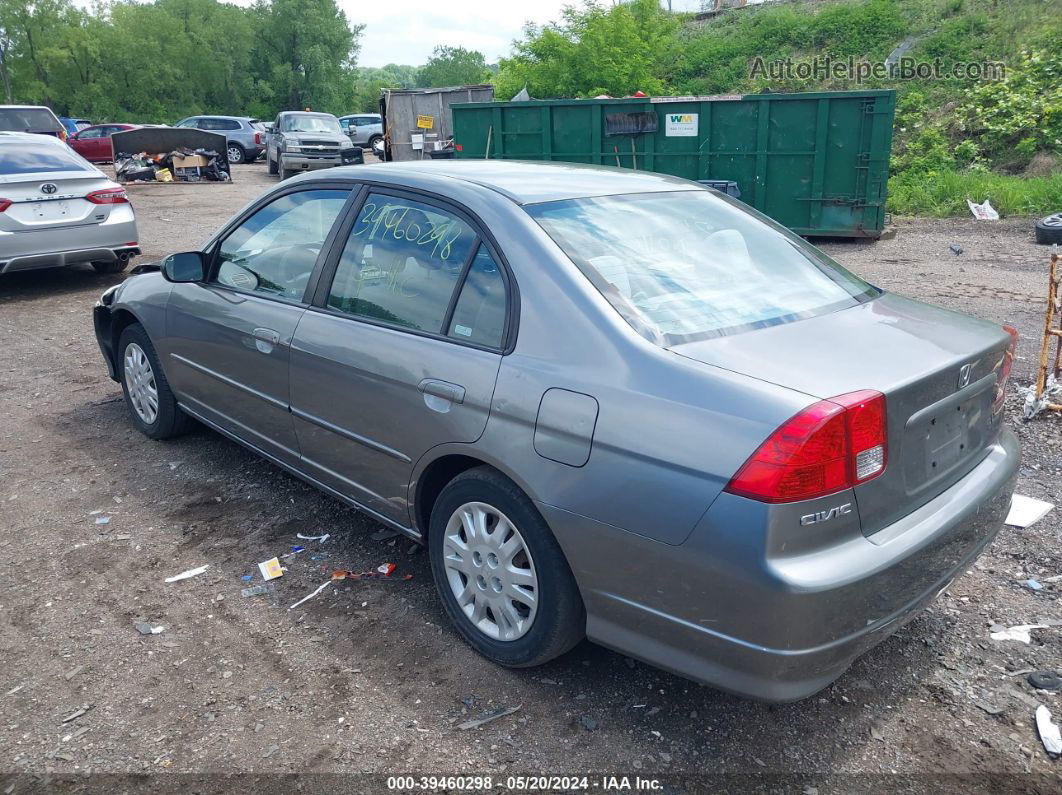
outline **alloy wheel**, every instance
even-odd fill
[[[514,641],[525,635],[531,628],[535,618],[539,596],[538,579],[529,548],[516,526],[497,508],[482,502],[468,502],[455,509],[447,524],[443,541],[443,562],[448,584],[460,609],[473,625],[486,636],[501,641]]]
[[[126,347],[124,354],[124,363],[123,370],[126,387],[130,402],[140,419],[147,425],[153,425],[158,415],[159,404],[158,391],[154,373],[146,353],[138,344],[130,342]]]
[[[243,162],[244,156],[242,149],[235,146],[229,146],[227,150],[227,157],[230,164],[238,164]]]

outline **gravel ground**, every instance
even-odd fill
[[[958,773],[975,787],[1057,789],[1059,768],[1038,741],[1032,711],[1045,702],[1062,722],[1062,696],[1031,689],[1020,672],[1061,667],[1062,627],[1034,630],[1032,643],[991,641],[988,627],[1060,619],[1061,567],[1059,510],[1028,530],[1005,529],[975,567],[916,620],[855,664],[835,685],[800,703],[780,707],[749,702],[656,670],[588,643],[540,669],[506,671],[483,660],[456,638],[435,597],[426,556],[404,539],[380,537],[382,528],[213,433],[202,429],[174,442],[154,443],[132,429],[117,385],[108,379],[92,331],[90,308],[102,289],[121,279],[82,268],[0,278],[0,473],[0,508],[5,531],[0,538],[0,769],[4,774],[189,772],[487,774],[501,780],[513,773],[606,773],[658,779],[671,791],[696,791],[689,783],[710,775],[776,774],[810,777],[900,773],[913,789],[937,789]],[[1032,380],[1043,319],[1047,249],[1034,245],[1028,218],[1000,222],[899,220],[896,239],[878,242],[823,242],[823,248],[853,271],[890,290],[1018,327],[1022,335],[1014,380]],[[233,185],[143,185],[132,189],[146,260],[200,244],[218,224],[274,181],[259,164],[237,168]],[[1019,493],[1049,500],[1062,493],[1062,418],[1053,415],[1022,424],[1014,392],[1007,408],[1025,446]],[[318,586],[334,568],[362,569],[392,560],[409,582],[338,584],[295,610],[286,607]],[[241,577],[298,542],[310,549],[289,559],[275,597],[240,598]],[[470,731],[457,726],[490,710],[513,707],[519,711]],[[164,578],[207,563],[210,569],[194,579],[166,584]],[[165,627],[159,635],[141,635],[133,626],[141,619]],[[296,533],[332,535],[326,543],[299,542]],[[1022,584],[1031,577],[1045,584],[1038,593]]]

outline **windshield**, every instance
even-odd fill
[[[334,117],[325,115],[300,115],[298,116],[285,116],[282,122],[282,132],[319,132],[342,133],[338,120]]]
[[[0,141],[0,175],[17,175],[54,172],[87,171],[95,170],[86,161],[64,145],[51,144],[45,145],[38,145],[27,142]]]
[[[48,110],[44,108],[1,108],[0,113],[0,130],[29,132],[40,131],[57,131],[64,129],[55,116]]]
[[[525,208],[613,306],[639,333],[664,346],[786,322],[851,306],[879,295],[879,291],[851,274],[805,241],[740,203],[706,191],[695,190],[558,201],[532,205]]]

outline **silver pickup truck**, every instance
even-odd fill
[[[362,152],[343,131],[335,116],[325,113],[297,111],[280,112],[266,136],[266,157],[270,174],[279,174],[283,180],[302,171],[319,169],[342,165],[359,164],[363,162]]]

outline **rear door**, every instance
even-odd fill
[[[333,260],[324,271],[314,302],[300,322],[291,347],[291,407],[305,467],[319,479],[371,509],[403,525],[411,524],[406,495],[413,465],[426,451],[443,443],[476,441],[484,430],[507,334],[508,279],[496,250],[483,243],[472,219],[454,206],[433,199],[374,189],[340,232]]]
[[[279,460],[293,464],[300,458],[288,407],[289,348],[296,328],[305,310],[306,293],[323,250],[350,194],[349,187],[310,185],[283,194],[254,209],[225,233],[213,252],[211,272],[205,283],[174,284],[167,310],[167,332],[159,347],[170,383],[183,405]]]

